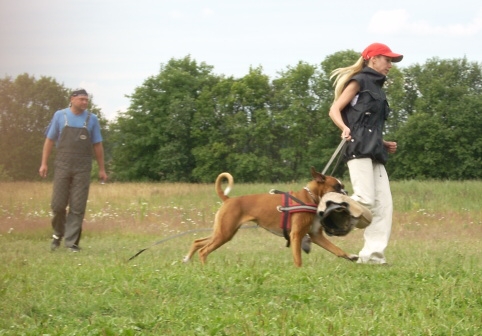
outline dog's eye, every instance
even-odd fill
[[[344,188],[344,185],[343,184],[339,184],[337,189],[339,189],[336,191],[345,195],[347,195],[347,193]]]

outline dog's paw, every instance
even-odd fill
[[[190,258],[187,256],[186,256],[181,260],[185,263],[186,263],[190,261]]]
[[[348,254],[348,259],[351,261],[357,261],[359,258],[359,256],[355,254]]]

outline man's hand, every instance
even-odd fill
[[[47,165],[43,165],[45,164],[41,165],[39,170],[39,174],[42,178],[46,178],[47,176],[48,169]]]
[[[99,173],[99,178],[101,181],[101,183],[105,183],[106,182],[108,177],[105,171],[106,170],[100,170]]]

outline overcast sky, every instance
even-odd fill
[[[445,59],[466,57],[470,61],[482,62],[482,3],[472,0],[441,1],[408,0],[404,1],[262,0],[135,0],[0,0],[0,78],[27,73],[36,77],[45,76],[52,77],[69,89],[81,87],[92,93],[94,102],[110,120],[116,117],[118,111],[125,111],[131,101],[124,96],[132,94],[148,77],[159,74],[161,64],[165,64],[172,58],[182,58],[188,55],[199,63],[203,62],[214,67],[214,73],[239,78],[247,74],[250,67],[262,66],[265,74],[275,78],[277,73],[302,61],[315,65],[333,53],[349,49],[361,52],[371,42],[381,42],[390,46],[393,51],[405,55],[400,67],[423,62],[434,57]]]

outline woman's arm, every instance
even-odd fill
[[[350,130],[344,122],[342,117],[341,112],[353,99],[357,95],[359,91],[360,87],[357,81],[351,81],[343,91],[340,96],[332,105],[329,112],[330,117],[340,130],[342,130],[342,138],[349,140],[351,139]]]

